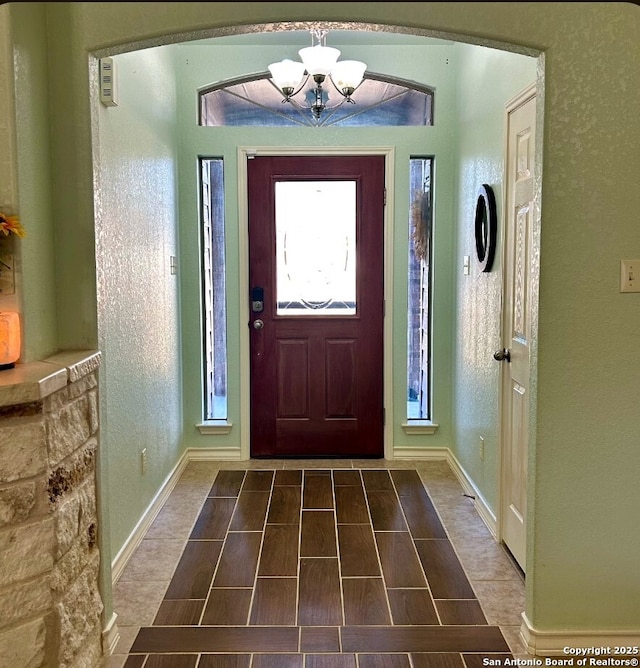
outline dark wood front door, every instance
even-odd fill
[[[261,156],[248,159],[249,248],[251,379],[251,456],[261,457],[383,457],[383,324],[384,306],[383,256],[384,156]]]

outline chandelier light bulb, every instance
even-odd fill
[[[335,48],[318,45],[301,49],[298,51],[307,72],[313,77],[320,75],[326,76],[330,74],[341,52]]]
[[[352,60],[341,61],[336,63],[331,72],[331,77],[336,87],[346,95],[351,95],[362,81],[367,65],[363,62]]]
[[[298,87],[302,82],[305,72],[305,67],[303,63],[297,62],[289,59],[285,59],[277,63],[274,63],[268,66],[270,72],[275,84],[287,95],[291,95]]]
[[[283,102],[287,102],[299,109],[304,109],[304,105],[296,101],[296,97],[306,85],[311,77],[315,83],[313,90],[307,93],[313,98],[308,107],[317,122],[325,109],[335,109],[345,102],[355,103],[350,97],[363,80],[367,65],[360,61],[350,60],[338,62],[341,50],[325,46],[326,30],[311,31],[313,45],[299,50],[298,54],[303,62],[298,62],[286,59],[268,66],[272,81],[284,96]],[[337,105],[327,106],[328,92],[322,88],[327,77],[337,92],[343,97]]]

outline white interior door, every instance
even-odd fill
[[[502,402],[501,425],[502,462],[501,522],[501,538],[522,569],[526,571],[526,535],[527,479],[531,322],[530,288],[532,255],[532,226],[534,209],[535,89],[529,88],[506,106],[506,160],[504,236],[505,261],[504,268],[503,333],[504,350],[496,352],[496,359],[502,362]]]

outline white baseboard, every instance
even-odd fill
[[[102,646],[103,656],[108,657],[113,653],[120,638],[120,633],[116,622],[117,618],[117,613],[112,613],[111,617],[102,630]]]
[[[186,454],[187,459],[190,461],[238,461],[243,459],[240,446],[235,447],[226,447],[222,448],[218,447],[214,448],[188,448]]]
[[[120,550],[112,561],[112,583],[116,583],[131,556],[143,539],[147,531],[173,490],[189,460],[188,451],[185,451],[154,497]]]
[[[478,513],[487,526],[493,536],[497,541],[498,531],[497,517],[491,509],[473,481],[468,475],[451,451],[447,449],[448,456],[447,460],[453,472],[458,479],[466,494],[473,496],[475,506]]]
[[[525,613],[521,613],[523,620],[521,627],[520,634],[529,654],[536,656],[562,656],[575,659],[575,654],[570,654],[564,651],[564,648],[591,650],[588,654],[592,656],[606,648],[623,647],[640,647],[640,630],[619,631],[542,631],[534,629],[527,618]],[[637,659],[639,657],[628,655],[615,658]],[[612,649],[608,654],[612,654]]]
[[[440,447],[436,448],[399,447],[398,447],[394,447],[393,450],[393,456],[394,460],[418,460],[422,461],[429,460],[447,460],[449,457],[449,449]]]

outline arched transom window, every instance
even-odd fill
[[[346,127],[389,126],[433,126],[433,109],[434,89],[418,83],[371,72],[366,73],[362,82],[354,92],[350,103],[330,85],[325,85],[322,92],[326,107],[319,119],[310,110],[314,95],[314,83],[311,78],[293,101],[284,102],[282,93],[272,81],[269,71],[221,82],[200,91],[200,126],[250,126],[273,127],[321,126]]]

